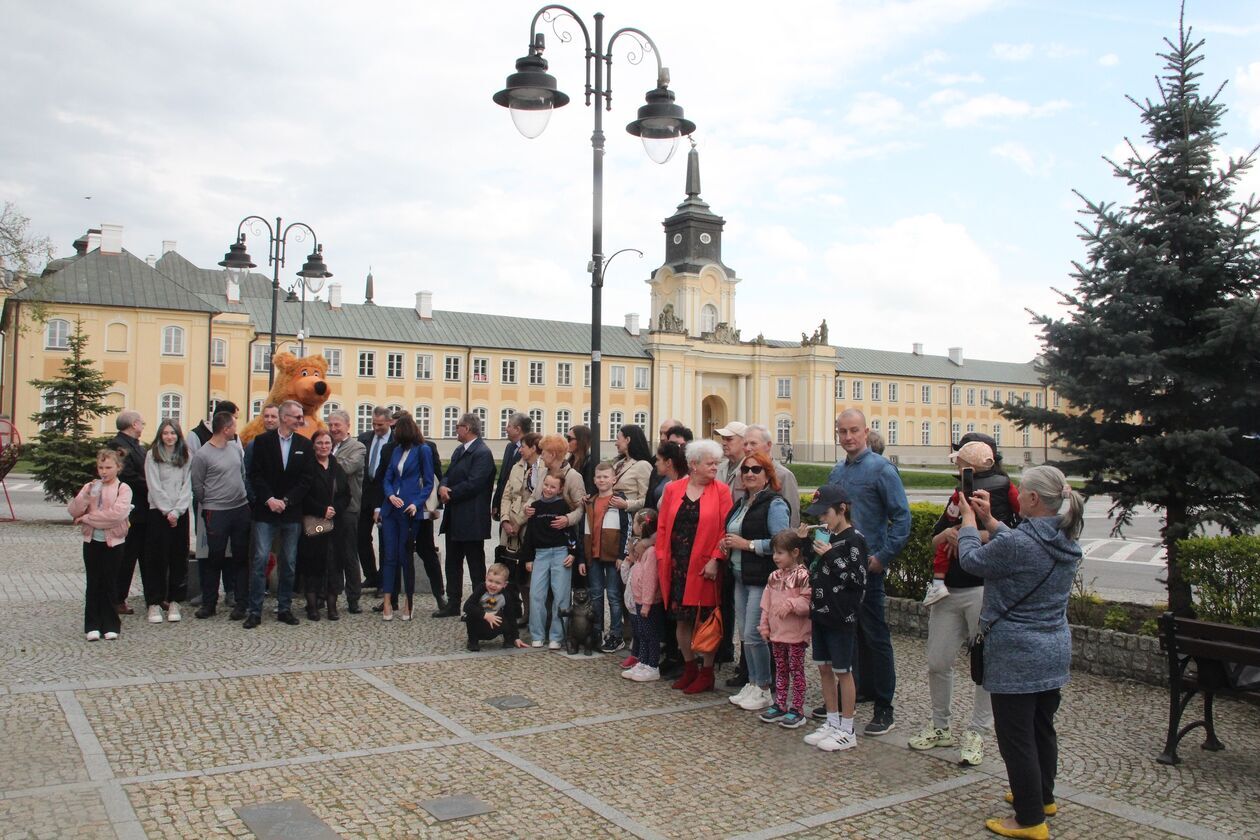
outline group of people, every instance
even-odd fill
[[[139,559],[149,622],[178,621],[186,592],[189,510],[206,538],[199,619],[215,615],[220,584],[234,596],[232,618],[250,629],[260,624],[269,560],[277,566],[277,620],[291,625],[295,576],[306,594],[307,619],[339,619],[338,598],[357,613],[365,586],[379,588],[383,621],[412,619],[418,553],[436,600],[435,618],[464,616],[469,651],[500,637],[504,646],[561,648],[574,589],[586,589],[600,648],[612,654],[631,643],[621,676],[638,683],[672,678],[672,687],[691,695],[715,689],[714,664],[739,658],[731,703],[785,729],[820,721],[804,742],[829,752],[856,745],[855,705],[874,703],[863,734],[876,737],[894,729],[895,660],[885,613],[884,579],[910,538],[910,509],[897,467],[871,448],[865,416],[852,408],[837,419],[838,442],[845,452],[806,510],[820,526],[803,526],[795,476],[773,457],[770,430],[733,421],[702,441],[676,420],[664,421],[654,453],[641,426],[627,425],[616,431],[616,457],[595,464],[590,457],[590,428],[574,425],[565,435],[537,433],[524,413],[511,417],[499,472],[475,414],[463,414],[456,427],[459,444],[446,467],[408,413],[376,409],[371,430],[355,439],[345,412],[332,411],[327,429],[304,438],[302,406],[288,402],[263,408],[266,431],[243,448],[236,437],[235,406],[221,403],[207,428],[184,437],[177,424],[163,420],[146,454],[139,442],[144,423],[135,411],[120,414],[117,444],[98,453],[98,474],[69,505],[83,532],[87,585],[84,629],[88,640],[117,639],[132,572]],[[1047,837],[1057,757],[1053,720],[1071,660],[1065,605],[1080,551],[1081,499],[1053,466],[1028,469],[1017,489],[1001,469],[997,444],[985,434],[968,433],[953,455],[964,480],[937,524],[928,647],[932,723],[908,743],[921,750],[959,745],[962,763],[980,763],[985,733],[994,732],[1010,776],[1015,818],[989,821],[988,828],[1007,837]],[[976,686],[970,726],[955,739],[950,723],[955,660],[961,646],[979,632],[985,635],[983,684]],[[806,649],[820,673],[824,705],[807,710],[804,701]],[[498,521],[496,561],[487,569],[484,546]],[[445,534],[444,569],[434,532]],[[379,530],[380,566],[373,552],[373,529]],[[464,566],[474,586],[464,599]]]

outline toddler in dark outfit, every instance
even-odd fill
[[[503,635],[503,647],[527,647],[519,638],[517,620],[520,616],[521,606],[516,585],[510,582],[510,570],[505,564],[495,563],[487,571],[484,583],[475,587],[472,593],[462,607],[467,633],[467,651],[480,651],[480,642]]]

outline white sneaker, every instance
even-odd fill
[[[635,665],[620,672],[621,677],[629,680],[634,679],[634,676],[644,668],[643,663],[636,663]]]
[[[804,736],[804,742],[811,746],[816,746],[823,740],[841,731],[824,722],[823,724],[810,733]]]
[[[109,631],[104,633],[103,638],[106,640],[116,640],[119,638],[119,634],[117,632]]]
[[[922,602],[925,606],[929,606],[943,599],[949,595],[949,591],[941,580],[934,579],[927,592]]]
[[[92,642],[101,640],[101,635],[100,631],[94,630],[86,632],[85,637],[87,641]]]
[[[147,621],[152,624],[163,623],[164,619],[160,605],[155,604],[149,606],[147,612]]]
[[[746,683],[737,693],[728,697],[728,701],[732,704],[737,706],[749,696],[752,691],[756,690],[755,684],[751,683]]]
[[[773,698],[769,689],[763,689],[755,686],[750,695],[738,704],[740,708],[750,711],[759,711],[770,707],[773,703]]]
[[[645,682],[656,681],[660,679],[660,673],[658,668],[645,665],[641,663],[636,668],[637,672],[629,677],[632,681],[641,682]]]
[[[549,641],[548,644],[548,649],[553,651],[562,649],[561,643],[558,641]]]
[[[166,618],[168,622],[179,622],[183,618],[178,603],[172,602],[169,609],[168,609]]]
[[[542,648],[544,645],[543,641],[539,640],[532,640],[531,643],[531,648]]]
[[[821,750],[830,752],[850,749],[857,746],[856,734],[850,732],[846,732],[842,730],[834,730],[830,736],[819,741],[815,746]]]
[[[979,733],[972,730],[968,730],[963,733],[961,738],[960,759],[962,765],[977,766],[983,761],[983,738]]]

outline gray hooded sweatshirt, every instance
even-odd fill
[[[1060,530],[1061,516],[1029,518],[1013,530],[1001,524],[988,544],[982,545],[976,528],[962,528],[959,533],[959,561],[964,570],[984,579],[984,598],[980,621],[982,629],[993,625],[986,636],[984,688],[994,694],[1028,694],[1060,688],[1069,681],[1071,658],[1071,634],[1065,613],[1076,569],[1083,555],[1079,545]],[[1030,592],[1029,596],[994,624],[1004,611]]]

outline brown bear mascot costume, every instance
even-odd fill
[[[288,352],[276,353],[272,360],[275,376],[271,390],[264,403],[279,405],[288,400],[295,400],[303,405],[306,422],[298,431],[309,438],[317,431],[327,428],[320,416],[321,408],[331,395],[331,388],[326,380],[327,362],[321,355],[312,355],[299,358]],[[242,445],[246,445],[264,431],[261,416],[254,418],[239,434]]]

